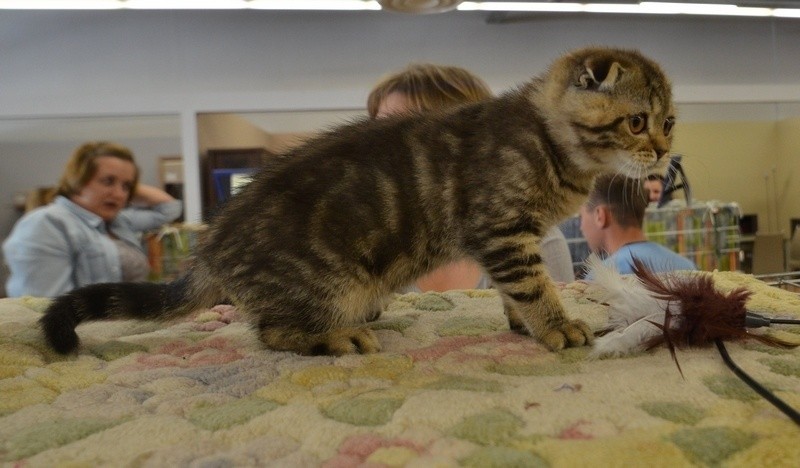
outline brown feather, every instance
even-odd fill
[[[633,258],[633,271],[645,288],[658,299],[664,300],[668,303],[663,324],[655,324],[663,333],[646,344],[648,350],[665,342],[680,372],[680,367],[675,354],[675,348],[696,347],[704,347],[712,345],[715,340],[737,340],[754,339],[767,345],[784,348],[793,348],[799,345],[770,336],[751,334],[745,326],[746,320],[746,301],[753,293],[742,286],[726,294],[715,289],[713,277],[709,273],[681,276],[674,274],[656,275],[641,260]]]

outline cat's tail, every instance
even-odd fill
[[[143,282],[103,283],[82,287],[56,298],[47,309],[40,321],[46,340],[55,351],[64,354],[74,351],[79,346],[79,338],[74,329],[83,321],[124,319],[167,320],[187,314],[201,307],[210,307],[222,298],[217,294],[213,294],[216,288],[198,284],[197,271],[191,271],[174,282],[164,284]]]

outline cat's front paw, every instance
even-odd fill
[[[358,353],[359,354],[366,354],[380,352],[381,348],[379,341],[373,331],[367,328],[346,328],[332,331],[327,334],[323,343],[316,349],[314,354],[339,355]]]
[[[576,347],[593,344],[593,333],[585,322],[578,320],[572,321],[566,321],[557,326],[545,331],[538,338],[546,347],[553,351],[557,351],[569,347]]]

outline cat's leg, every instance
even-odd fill
[[[303,329],[291,326],[259,326],[259,337],[266,347],[280,351],[290,351],[305,355],[340,355],[357,353],[362,354],[374,353],[380,351],[380,344],[373,331],[365,327],[354,327],[342,328],[320,333],[310,333]]]
[[[572,346],[582,346],[592,343],[593,333],[584,322],[579,320],[569,320],[566,316],[557,291],[545,269],[532,235],[523,235],[516,239],[528,241],[509,246],[508,237],[499,247],[482,249],[478,257],[501,295],[511,329],[518,331],[523,329],[540,341],[551,350],[558,350]]]
[[[368,314],[366,318],[367,322],[377,321],[380,317],[382,314],[383,310],[380,308],[376,308],[371,311]]]
[[[381,317],[382,313],[388,306],[392,302],[393,298],[391,294],[387,294],[375,302],[375,304],[367,308],[367,313],[365,317],[366,322],[371,322],[376,321]]]
[[[503,297],[502,300],[505,314],[508,320],[510,329],[518,333],[524,334],[528,333],[525,323],[519,316],[515,309],[513,304],[510,300]]]
[[[566,316],[556,290],[548,277],[546,283],[538,288],[533,288],[531,293],[512,293],[509,303],[510,307],[509,315],[511,327],[523,325],[526,331],[536,338],[551,350],[558,350],[568,347],[581,346],[591,344],[593,335],[588,326],[582,320],[569,320]]]
[[[243,305],[236,306],[245,310],[248,315],[254,317],[260,339],[267,348],[280,351],[290,351],[305,355],[339,355],[355,353],[366,354],[380,351],[380,344],[374,332],[366,326],[368,304],[362,303],[358,310],[363,312],[347,314],[333,307],[330,299],[324,300],[309,295],[296,297],[287,294],[283,296],[273,296],[271,300],[260,299],[256,304],[250,303],[248,308]]]

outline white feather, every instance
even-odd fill
[[[643,351],[645,349],[644,344],[663,332],[653,323],[663,323],[664,312],[657,312],[641,318],[623,328],[613,330],[605,335],[596,339],[592,351],[589,355],[590,358],[611,357],[617,357]]]
[[[645,342],[663,332],[651,322],[664,323],[667,301],[655,298],[634,275],[620,275],[614,267],[604,264],[600,258],[593,254],[586,260],[594,282],[604,290],[605,294],[602,300],[609,304],[609,327],[613,330],[597,339],[590,357],[596,358],[606,356],[620,356],[643,351]]]

